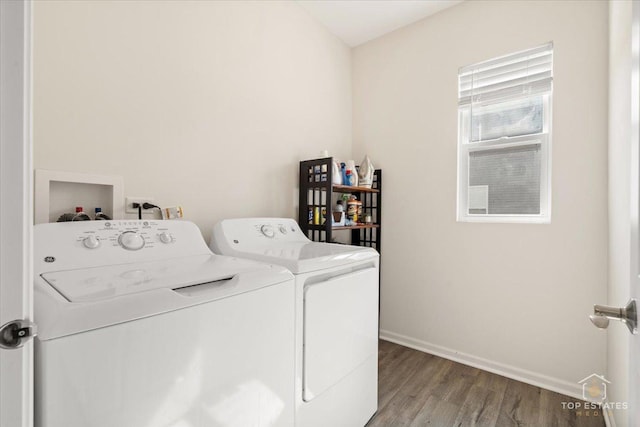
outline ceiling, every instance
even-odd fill
[[[431,15],[461,2],[464,0],[298,0],[298,3],[348,45],[354,47]]]

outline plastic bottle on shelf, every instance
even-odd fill
[[[79,206],[78,205],[75,209],[76,213],[71,220],[72,221],[84,221],[91,220],[91,218],[83,211],[83,207]]]
[[[94,215],[95,220],[110,220],[113,218],[110,218],[107,214],[103,213],[101,208],[100,207],[96,207],[95,210],[95,217]]]
[[[347,185],[354,186],[358,186],[358,172],[354,160],[348,160],[346,163],[346,169],[352,171],[352,175],[351,182]]]
[[[356,177],[352,170],[348,169],[346,173],[347,177],[347,183],[346,185],[352,186],[356,186],[357,184]]]
[[[332,184],[335,185],[341,185],[343,184],[342,171],[339,163],[335,160],[333,160],[332,165]]]

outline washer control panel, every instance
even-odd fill
[[[99,247],[101,243],[100,239],[93,235],[90,235],[82,239],[82,242],[84,246],[88,249],[95,249]]]
[[[118,243],[125,249],[130,250],[137,250],[142,249],[145,245],[145,241],[144,237],[140,234],[134,231],[126,231],[119,235],[118,239]]]
[[[43,267],[58,267],[62,265],[62,259],[68,258],[69,265],[75,264],[73,258],[96,265],[112,263],[162,259],[200,254],[211,254],[198,227],[188,221],[148,220],[112,220],[108,221],[83,221],[62,223],[38,224],[34,233],[35,250],[42,250],[42,260],[36,258],[36,262],[44,261]]]
[[[116,246],[129,251],[137,251],[145,248],[152,249],[158,245],[169,245],[175,243],[175,238],[170,229],[170,225],[165,222],[155,221],[99,221],[77,231],[76,240],[80,242],[84,248],[92,250],[100,249],[106,246]]]

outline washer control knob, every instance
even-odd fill
[[[285,226],[284,225],[280,225],[279,227],[279,231],[283,234],[286,234],[287,232],[287,230]]]
[[[99,247],[100,245],[100,241],[97,237],[93,235],[89,235],[82,240],[83,246],[89,249],[95,249]]]
[[[275,233],[273,227],[270,225],[262,225],[261,230],[262,234],[265,236],[269,238],[273,238],[275,235]]]
[[[173,238],[171,234],[167,232],[163,232],[158,235],[158,236],[161,242],[165,244],[168,244],[173,242]]]
[[[130,250],[138,250],[143,248],[145,244],[144,238],[137,233],[133,231],[126,231],[121,234],[118,239],[119,244],[125,249]]]

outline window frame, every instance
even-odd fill
[[[496,102],[489,102],[482,104],[470,104],[458,107],[458,153],[457,176],[457,205],[457,222],[495,223],[522,223],[549,224],[551,220],[551,174],[552,106],[553,88],[545,93],[525,96],[509,97]],[[533,145],[540,144],[540,214],[473,214],[469,213],[468,191],[469,187],[469,153],[480,151],[488,151],[513,147]],[[520,99],[535,97],[536,96],[543,96],[543,130],[539,133],[509,137],[505,136],[494,139],[471,142],[471,122],[470,117],[473,106],[479,106],[494,105]]]

